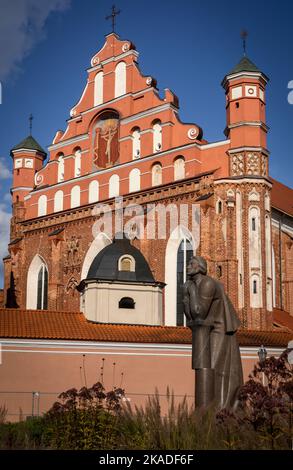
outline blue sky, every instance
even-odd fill
[[[117,0],[117,7],[122,10],[117,19],[117,33],[123,38],[134,42],[140,54],[139,62],[142,72],[156,77],[160,91],[167,87],[173,90],[179,98],[181,120],[198,124],[204,129],[204,136],[208,141],[222,140],[225,126],[225,96],[220,84],[223,77],[240,59],[242,55],[240,32],[243,28],[248,29],[247,56],[271,78],[267,90],[267,123],[270,127],[268,146],[271,153],[270,164],[270,175],[292,187],[293,162],[293,105],[288,104],[288,82],[293,79],[293,48],[292,31],[293,3],[280,0],[272,2],[262,0],[241,2],[232,1],[162,0],[154,3],[144,0]],[[28,135],[28,115],[34,113],[33,135],[45,149],[51,142],[57,129],[65,129],[70,109],[80,97],[86,78],[86,70],[93,55],[104,44],[104,35],[110,32],[110,24],[104,19],[110,13],[112,1],[98,0],[0,0],[0,78],[2,85],[2,102],[0,112],[0,257],[5,256],[10,208],[9,193],[11,182],[9,171],[11,167],[10,148]]]

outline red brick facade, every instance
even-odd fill
[[[164,98],[160,99],[154,78],[142,75],[137,64],[137,53],[132,42],[121,40],[113,33],[106,37],[105,45],[92,59],[85,89],[79,101],[72,109],[66,132],[58,131],[50,147],[48,161],[44,166],[42,149],[24,144],[13,149],[13,214],[11,225],[10,257],[5,258],[5,300],[8,307],[29,308],[28,297],[30,289],[36,289],[36,285],[28,285],[28,271],[37,254],[45,262],[49,272],[48,309],[59,311],[78,311],[80,307],[80,293],[75,289],[82,279],[84,261],[94,239],[92,231],[93,225],[99,218],[92,211],[98,201],[109,205],[115,219],[113,194],[123,196],[124,205],[159,203],[163,204],[188,205],[188,229],[192,230],[192,204],[200,205],[200,242],[196,252],[207,259],[209,273],[221,280],[239,313],[243,328],[264,330],[272,328],[273,307],[281,308],[293,314],[293,208],[288,202],[292,196],[292,190],[270,180],[268,166],[268,151],[266,146],[265,93],[267,78],[263,73],[246,64],[227,75],[222,83],[226,93],[227,126],[225,131],[227,139],[221,142],[209,143],[203,139],[201,128],[194,124],[183,124],[178,117],[178,98],[166,88]],[[135,239],[132,243],[144,253],[156,281],[166,282],[166,250],[172,231],[167,223],[166,239]],[[280,185],[284,194],[283,198],[277,195],[274,202],[273,184]],[[176,175],[177,157],[184,158],[183,168]],[[119,181],[111,194],[110,178],[114,175]],[[155,181],[154,164],[160,165],[161,176]],[[168,315],[168,289],[165,293],[165,321]],[[92,198],[92,187],[100,194]],[[130,172],[135,169],[137,173],[133,181]],[[271,255],[272,243],[274,247],[274,260]]]

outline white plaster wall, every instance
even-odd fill
[[[85,303],[84,308],[85,315],[88,320],[106,323],[120,323],[133,324],[162,325],[162,291],[158,286],[112,283],[102,282],[100,283],[91,283],[86,286],[84,294]],[[124,297],[132,297],[136,305],[134,309],[129,309],[119,308],[119,300]]]

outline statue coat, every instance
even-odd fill
[[[185,314],[187,318],[187,325],[192,329],[192,368],[196,370],[206,368],[214,369],[215,379],[214,403],[222,408],[229,408],[233,406],[236,400],[238,391],[243,382],[242,367],[239,348],[236,336],[236,332],[240,325],[236,312],[230,300],[224,291],[223,285],[218,281],[206,275],[200,275],[186,282],[184,286],[184,304]]]

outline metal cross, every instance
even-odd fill
[[[248,34],[249,33],[245,30],[242,30],[241,32],[241,36],[243,43],[243,55],[246,56],[246,41]]]
[[[34,115],[30,114],[29,119],[29,123],[30,137],[32,134],[32,126],[33,116]]]
[[[115,18],[119,13],[120,15],[121,10],[116,10],[116,8],[114,4],[112,7],[112,11],[110,15],[106,16],[105,19],[107,20],[111,19],[112,21],[112,31],[114,34],[115,30]]]

